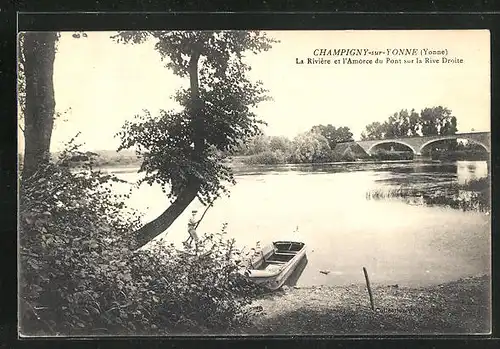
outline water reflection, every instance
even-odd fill
[[[307,253],[301,260],[298,264],[296,268],[290,276],[285,283],[285,285],[290,286],[296,286],[298,281],[300,278],[306,267],[308,263]]]
[[[416,174],[420,173],[429,174],[447,174],[464,176],[465,170],[471,174],[466,176],[483,177],[487,175],[487,167],[486,162],[478,162],[462,161],[445,163],[434,161],[424,162],[402,161],[370,162],[363,162],[348,162],[344,163],[340,162],[320,164],[296,164],[274,165],[261,165],[237,166],[232,169],[238,175],[248,175],[279,174],[285,172],[296,172],[300,174],[319,173],[332,173],[364,171],[388,172],[405,174],[412,173]]]

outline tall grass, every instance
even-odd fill
[[[407,187],[403,186],[392,188],[381,188],[370,191],[366,193],[367,200],[401,199],[407,203],[424,205],[449,207],[466,211],[472,211],[489,212],[491,208],[490,205],[490,182],[489,178],[472,179],[463,184],[455,183],[444,185],[435,185],[424,187]]]

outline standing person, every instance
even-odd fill
[[[197,210],[193,210],[192,212],[192,216],[190,218],[188,222],[188,232],[190,236],[188,238],[185,242],[185,243],[190,244],[193,240],[196,242],[198,242],[198,237],[196,231],[196,227],[198,222],[196,220],[196,216]]]

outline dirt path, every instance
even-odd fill
[[[490,286],[488,276],[462,279],[455,282],[424,288],[405,288],[393,286],[378,286],[373,289],[373,293],[376,310],[372,312],[365,285],[354,285],[342,287],[319,287],[286,289],[276,294],[266,296],[254,304],[262,306],[264,314],[257,317],[254,322],[255,326],[249,332],[265,334],[334,334],[433,334],[486,333],[490,332]]]

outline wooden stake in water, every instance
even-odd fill
[[[372,310],[374,310],[373,296],[372,295],[371,287],[367,271],[365,267],[363,267],[363,270],[365,278],[368,291],[370,302]]]

